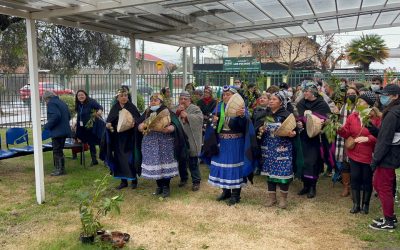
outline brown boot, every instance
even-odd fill
[[[349,196],[350,192],[350,173],[341,173],[343,186],[343,191],[341,195],[343,197],[345,197]]]
[[[286,209],[287,207],[287,199],[288,193],[286,192],[280,191],[280,198],[279,202],[278,207],[282,209]]]
[[[277,202],[276,196],[276,192],[272,191],[268,191],[267,201],[265,206],[267,207],[271,207],[275,205]]]

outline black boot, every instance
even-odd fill
[[[222,191],[221,195],[218,196],[216,200],[218,201],[222,201],[230,198],[231,196],[231,191],[232,190],[223,188]]]
[[[163,183],[162,179],[158,179],[160,180],[156,180],[157,186],[157,187],[154,193],[152,194],[155,195],[161,195],[163,191],[162,185]]]
[[[115,188],[118,190],[128,187],[128,181],[125,179],[121,179],[121,181],[120,185]]]
[[[240,198],[241,188],[237,188],[239,189],[234,189],[232,190],[232,194],[230,198],[227,203],[230,206],[234,205],[240,202],[241,196]]]
[[[134,180],[132,180],[131,184],[131,188],[134,189],[136,189],[138,186],[138,180],[136,179]]]
[[[309,193],[310,188],[309,184],[307,180],[303,180],[303,189],[298,192],[297,194],[300,195],[304,195]]]
[[[363,194],[362,200],[362,204],[361,213],[364,214],[368,214],[369,212],[369,206],[370,200],[372,193],[371,191],[364,191]]]
[[[91,166],[98,165],[99,164],[97,159],[96,156],[97,155],[92,155],[91,157],[92,161],[91,162]]]
[[[352,210],[351,208],[350,213],[354,214],[360,212],[360,191],[358,190],[352,189],[351,191],[352,195],[353,205]]]
[[[63,171],[63,163],[61,158],[57,158],[59,159],[55,159],[54,161],[55,167],[54,165],[55,169],[51,174],[51,176],[59,176],[63,175],[65,171]]]
[[[165,198],[169,197],[170,195],[170,179],[164,179],[163,182],[162,193],[162,197]]]
[[[307,198],[311,198],[310,199],[315,197],[316,195],[316,184],[313,184],[310,188],[308,194],[307,193]]]

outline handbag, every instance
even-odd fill
[[[351,150],[354,149],[355,145],[356,145],[355,138],[354,138],[352,136],[348,137],[346,140],[345,138],[345,142],[344,145],[347,150]],[[356,136],[359,137],[363,129],[363,127],[361,127],[361,129],[358,135]]]

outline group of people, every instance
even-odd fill
[[[97,164],[95,145],[100,143],[100,156],[110,169],[114,177],[121,180],[117,189],[127,188],[130,180],[132,189],[138,188],[138,176],[156,181],[155,195],[170,196],[170,179],[180,175],[179,187],[186,186],[189,179],[188,168],[191,175],[193,191],[198,191],[202,180],[199,168],[200,160],[209,166],[208,183],[223,190],[216,200],[226,201],[229,206],[241,201],[241,190],[248,182],[252,183],[254,174],[266,175],[267,181],[267,207],[276,206],[286,209],[289,186],[295,176],[302,180],[303,188],[297,193],[312,198],[316,197],[318,180],[326,164],[328,176],[334,170],[335,176],[340,175],[343,186],[342,197],[351,194],[353,206],[349,212],[368,214],[371,196],[374,188],[380,200],[384,217],[374,220],[370,227],[376,229],[394,229],[397,221],[394,211],[395,169],[400,166],[400,87],[392,83],[384,87],[380,78],[374,78],[370,87],[352,83],[342,80],[340,90],[345,98],[335,98],[332,85],[307,77],[294,89],[283,83],[278,86],[272,86],[260,94],[255,85],[244,86],[238,79],[233,86],[224,86],[221,100],[214,99],[213,90],[206,86],[201,96],[193,97],[197,94],[191,86],[180,92],[178,105],[174,105],[168,87],[151,96],[149,107],[141,114],[132,102],[127,88],[118,89],[114,103],[105,122],[105,132],[101,140],[93,140],[93,129],[86,126],[90,119],[100,120],[103,108],[80,89],[76,95],[77,126],[76,135],[79,140],[89,144],[93,165]],[[48,104],[48,122],[44,127],[52,131],[56,171],[54,175],[65,174],[62,151],[58,153],[57,146],[71,134],[67,127],[62,135],[55,132],[61,129],[54,126],[58,117],[50,106],[62,106],[56,96],[44,94],[44,99]],[[332,142],[322,128],[332,123],[335,114],[337,118],[336,137]],[[243,105],[233,111],[228,107],[234,99],[243,101]],[[129,121],[128,128],[120,131],[121,120]]]

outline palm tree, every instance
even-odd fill
[[[348,59],[350,63],[356,64],[361,66],[364,71],[368,71],[369,67],[372,62],[376,62],[383,63],[384,60],[389,57],[389,50],[381,36],[374,34],[370,35],[363,35],[358,39],[353,39],[349,45],[348,45],[346,50]]]

